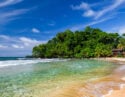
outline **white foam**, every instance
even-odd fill
[[[121,84],[120,87],[120,89],[123,89],[125,86],[125,84]]]
[[[101,96],[103,97],[110,96],[112,94],[113,90],[110,90],[108,93],[108,94]],[[120,89],[123,89],[125,86],[125,84],[121,84],[120,87]]]
[[[0,61],[0,68],[11,66],[23,65],[32,64],[38,63],[41,62],[47,62],[60,61],[64,61],[66,60],[53,59],[33,59],[31,60],[10,60],[4,61]]]
[[[125,70],[125,65],[121,66],[117,69],[117,71],[121,71]]]
[[[113,90],[110,90],[108,93],[108,94],[101,96],[103,97],[110,96],[112,94]]]

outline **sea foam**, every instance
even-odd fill
[[[113,90],[110,90],[108,93],[108,94],[101,96],[103,97],[110,96],[112,94]]]
[[[27,59],[29,60],[25,60],[19,59],[21,60],[10,60],[4,61],[0,61],[0,68],[2,68],[10,66],[24,65],[30,64],[34,64],[38,63],[49,62],[59,61],[63,61],[65,60],[55,59],[33,59],[31,60]]]

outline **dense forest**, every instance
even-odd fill
[[[107,33],[101,30],[96,28],[87,27],[82,31],[77,31],[73,32],[69,30],[67,30],[63,32],[58,33],[55,37],[50,40],[45,44],[41,44],[37,46],[34,47],[32,51],[32,55],[33,57],[46,58],[83,58],[100,57],[108,57],[112,56],[112,49],[125,49],[125,34],[121,35],[121,36],[117,33]]]

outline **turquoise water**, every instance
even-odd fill
[[[105,76],[110,75],[116,66],[113,63],[101,61],[91,60],[68,60],[63,61],[59,60],[61,61],[45,62],[40,62],[33,64],[22,65],[5,67],[4,68],[0,68],[0,97],[39,97],[38,94],[41,97],[47,97],[46,93],[52,93],[50,92],[57,88],[57,87],[60,88],[72,82],[85,82],[89,80],[94,79],[100,78]]]
[[[25,58],[23,57],[0,57],[0,61],[3,60],[1,61],[10,60],[18,60],[20,58]]]

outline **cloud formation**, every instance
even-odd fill
[[[124,3],[125,3],[125,0],[114,0],[112,4],[110,5],[108,5],[102,8],[99,8],[102,10],[94,10],[92,9],[93,5],[92,7],[93,4],[90,4],[83,2],[79,5],[74,6],[73,4],[71,7],[74,11],[75,10],[82,10],[83,11],[83,15],[81,16],[88,17],[93,17],[94,19],[98,19],[105,15],[106,14],[113,11],[118,8],[118,7]]]
[[[30,10],[31,9],[15,9],[17,10],[13,10],[5,12],[0,12],[1,16],[0,14],[0,24],[3,24],[8,22],[12,20],[15,20],[17,16],[22,15],[20,14],[24,14]]]
[[[118,33],[122,35],[123,34],[125,34],[125,25],[120,26],[118,29],[116,26]]]
[[[113,18],[114,17],[110,17],[108,18],[104,18],[99,20],[93,21],[89,23],[85,24],[76,25],[70,28],[72,31],[80,30],[87,26],[91,26],[97,24],[104,22]]]
[[[4,7],[15,4],[22,2],[24,0],[5,0],[2,2],[0,2],[0,7]]]
[[[125,0],[114,0],[113,4],[102,9],[102,10],[96,13],[98,14],[94,17],[97,19],[109,12],[113,11],[114,10],[119,7],[119,6],[125,2]]]
[[[2,48],[3,49],[7,48],[7,46],[1,45],[0,46],[0,50]]]
[[[74,10],[83,10],[84,11],[83,16],[88,17],[94,16],[95,14],[95,13],[90,7],[90,5],[84,2],[83,1],[80,5],[74,6],[72,4],[71,8]]]
[[[9,52],[7,53],[8,55],[12,53],[10,52],[12,52],[16,53],[12,55],[15,56],[24,56],[28,54],[31,54],[32,50],[33,47],[40,44],[48,42],[46,41],[38,41],[38,40],[25,37],[12,37],[4,35],[0,35],[0,56],[4,55],[5,52]],[[22,54],[20,55],[14,55],[17,54],[19,52],[23,52],[19,54]]]
[[[40,30],[36,28],[32,28],[32,32],[35,33],[40,33]]]
[[[14,9],[10,9],[9,6],[11,5],[15,5],[15,4],[23,2],[25,0],[5,0],[2,2],[0,2],[0,8],[9,8],[5,10],[3,9],[0,10],[0,25],[4,25],[13,20],[14,20],[18,19],[20,15],[25,14],[29,11],[33,9],[34,8],[28,8]]]

